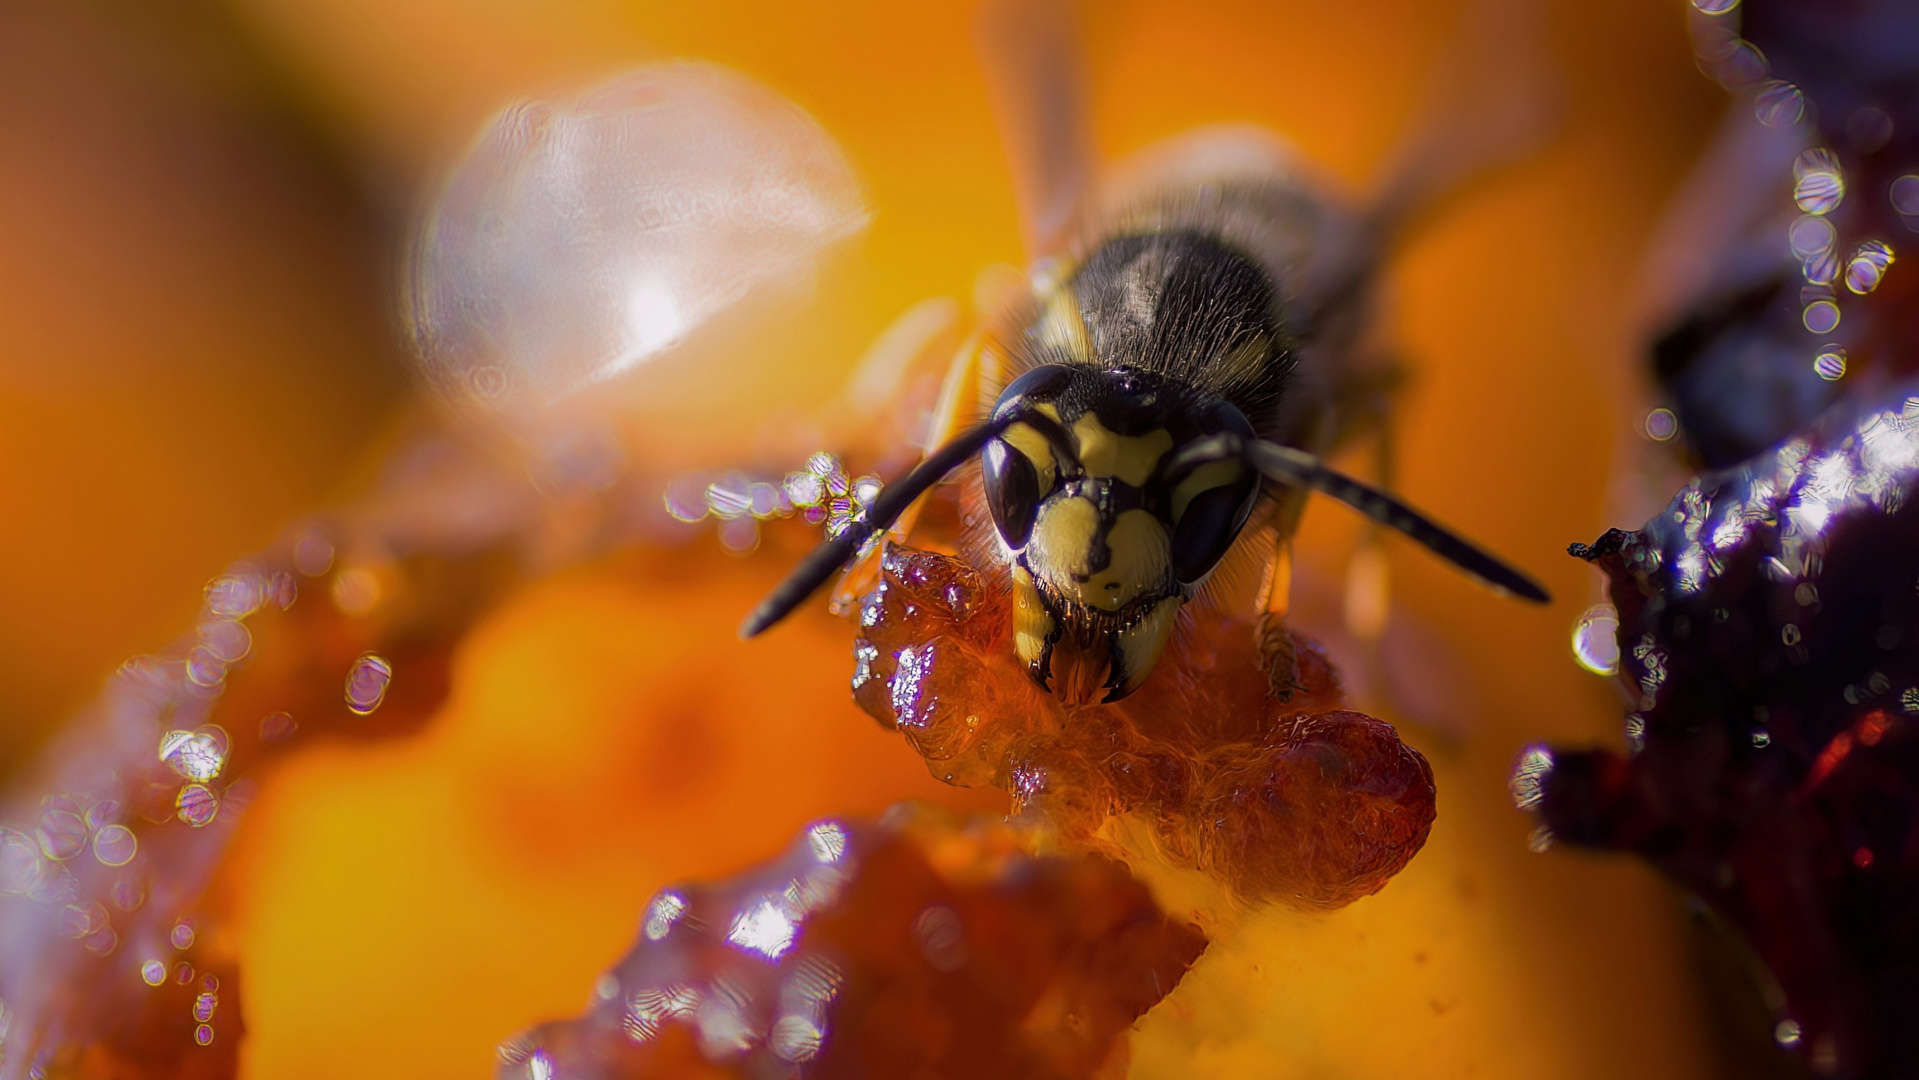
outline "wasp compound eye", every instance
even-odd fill
[[[1023,549],[1031,535],[1041,494],[1039,473],[1033,462],[1025,453],[1002,440],[996,440],[988,445],[984,455],[983,474],[985,498],[995,527],[1005,543],[1014,550]]]
[[[1005,387],[994,406],[994,415],[998,415],[1010,405],[1031,403],[1050,399],[1066,388],[1073,375],[1072,369],[1064,365],[1050,364],[1039,366],[1025,372],[1014,379]]]
[[[1196,471],[1194,477],[1200,477],[1208,468],[1234,469],[1241,475],[1192,496],[1179,515],[1172,538],[1170,552],[1174,576],[1183,585],[1192,585],[1204,577],[1233,544],[1250,510],[1258,485],[1257,475],[1239,466],[1237,462],[1219,462]]]

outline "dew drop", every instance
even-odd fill
[[[1862,295],[1872,292],[1878,287],[1886,270],[1894,260],[1892,249],[1884,241],[1870,240],[1860,245],[1847,264],[1845,279],[1847,288],[1854,293]]]
[[[1892,180],[1888,190],[1889,200],[1895,211],[1904,216],[1919,216],[1919,175],[1907,174]]]
[[[309,528],[301,534],[294,547],[293,560],[296,570],[307,577],[317,577],[323,575],[331,568],[335,555],[335,549],[328,537],[318,529]]]
[[[218,1002],[217,995],[209,992],[203,992],[196,997],[192,1007],[192,1015],[195,1020],[204,1023],[209,1022],[217,1010]]]
[[[1821,148],[1804,151],[1793,164],[1795,180],[1793,198],[1801,210],[1808,214],[1825,215],[1838,207],[1844,197],[1844,182],[1843,171],[1832,151]]]
[[[345,684],[345,699],[349,709],[357,715],[369,715],[381,706],[392,676],[392,667],[386,659],[368,652],[357,659],[349,671]]]
[[[292,737],[297,731],[297,724],[290,714],[284,711],[277,711],[262,718],[259,725],[259,736],[263,742],[274,743],[282,742]]]
[[[1813,369],[1820,378],[1829,382],[1837,381],[1845,375],[1847,370],[1847,355],[1845,349],[1830,345],[1816,356],[1813,362]]]
[[[1782,1047],[1791,1048],[1796,1046],[1800,1043],[1802,1035],[1800,1026],[1795,1020],[1786,1019],[1779,1022],[1775,1027],[1774,1034],[1775,1041]]]
[[[1725,14],[1736,8],[1740,0],[1693,0],[1693,6],[1704,14],[1717,16]]]
[[[161,960],[148,960],[141,966],[141,977],[148,986],[158,986],[165,982],[167,974],[166,966]]]
[[[1755,116],[1762,124],[1775,129],[1786,129],[1795,125],[1803,118],[1805,105],[1803,92],[1794,84],[1780,80],[1772,80],[1763,85],[1755,99]]]
[[[1836,329],[1840,321],[1840,310],[1834,301],[1821,299],[1806,305],[1802,315],[1803,324],[1808,331],[1817,334],[1828,334]]]
[[[41,817],[37,833],[40,851],[47,859],[63,861],[78,854],[85,848],[90,831],[77,804],[72,800],[62,796],[50,796],[43,799]]]
[[[169,934],[169,940],[175,949],[184,950],[192,946],[196,938],[195,930],[191,922],[187,920],[181,920],[174,925]],[[190,981],[190,969],[189,975],[186,981]]]
[[[16,829],[0,828],[0,894],[19,895],[28,892],[39,878],[41,870],[41,852],[36,841]]]
[[[768,1045],[774,1056],[784,1061],[795,1063],[808,1061],[817,1056],[824,1042],[824,1032],[807,1015],[789,1014],[781,1017],[773,1025],[769,1035]]]
[[[203,783],[216,779],[224,767],[226,743],[222,733],[217,735],[212,731],[204,728],[196,731],[174,730],[166,732],[159,745],[158,756],[175,774],[186,780]]]
[[[216,579],[206,587],[204,603],[208,613],[227,619],[243,619],[257,611],[265,601],[265,590],[259,577],[250,573],[231,573]]]
[[[1589,607],[1576,619],[1572,630],[1571,643],[1573,654],[1580,666],[1597,675],[1608,676],[1618,673],[1620,652],[1617,640],[1618,620],[1616,609],[1609,602]]]
[[[210,1045],[214,1038],[214,1029],[208,1024],[202,1023],[195,1028],[195,1042],[202,1047]]]
[[[1788,229],[1788,239],[1794,255],[1803,262],[1832,251],[1837,238],[1836,230],[1830,221],[1822,217],[1805,215],[1796,219]]]
[[[198,783],[190,783],[181,788],[175,800],[176,814],[180,820],[196,828],[204,826],[212,822],[217,815],[219,807],[218,797],[210,788]]]
[[[113,824],[100,829],[93,837],[92,848],[95,859],[105,866],[119,867],[131,862],[138,850],[138,840],[132,830],[123,825]]]
[[[1650,411],[1645,418],[1644,429],[1649,438],[1657,442],[1667,442],[1676,436],[1679,427],[1676,415],[1671,409],[1660,407]]]

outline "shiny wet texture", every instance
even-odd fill
[[[853,696],[877,721],[900,732],[938,778],[954,784],[999,786],[1013,796],[1015,810],[1049,822],[1069,844],[1089,845],[1111,817],[1134,814],[1151,823],[1154,842],[1168,860],[1214,875],[1244,899],[1332,909],[1377,891],[1421,848],[1434,821],[1434,788],[1429,764],[1384,722],[1345,708],[1336,675],[1313,643],[1294,636],[1300,688],[1283,704],[1272,697],[1255,626],[1200,605],[1189,609],[1166,657],[1138,693],[1114,705],[1070,706],[1033,685],[1010,649],[1010,598],[958,558],[896,545],[883,555],[880,582],[859,609]]]
[[[1776,1040],[1806,1053],[1816,1071],[1839,1076],[1907,1076],[1919,1061],[1919,1038],[1909,1020],[1919,999],[1919,693],[1919,399],[1906,397],[1896,408],[1841,411],[1802,437],[1737,469],[1702,476],[1638,532],[1611,531],[1582,553],[1607,573],[1618,614],[1619,678],[1636,707],[1627,719],[1628,753],[1534,749],[1523,756],[1513,782],[1516,800],[1539,813],[1547,840],[1636,851],[1703,898],[1745,935],[1784,993]]]
[[[1032,856],[1016,832],[985,819],[968,821],[926,806],[902,804],[874,823],[829,820],[810,825],[782,857],[722,883],[668,888],[652,898],[633,951],[598,981],[592,1009],[577,1020],[545,1024],[501,1046],[501,1080],[635,1080],[654,1077],[896,1077],[1047,1080],[1124,1075],[1126,1029],[1177,984],[1206,943],[1197,932],[1166,917],[1122,866],[1097,856]]]

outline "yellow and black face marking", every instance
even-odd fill
[[[1105,664],[1098,681],[1108,702],[1132,693],[1150,673],[1172,632],[1180,606],[1223,555],[1249,514],[1258,490],[1257,472],[1239,460],[1215,460],[1175,470],[1175,451],[1203,438],[1228,432],[1251,438],[1252,428],[1234,406],[1144,372],[1077,365],[1042,365],[1013,380],[995,406],[994,417],[1017,417],[985,447],[985,502],[1014,567],[1015,649],[1035,681],[1056,689],[1056,654],[1063,639],[1072,638],[1074,664]],[[1066,684],[1087,685],[1089,672],[1073,672]]]
[[[1261,438],[1248,415],[1268,420],[1284,394],[1290,365],[1274,284],[1265,271],[1218,236],[1177,230],[1126,235],[1107,240],[1065,281],[1047,285],[1024,341],[1032,367],[1006,386],[985,422],[953,438],[875,500],[861,524],[822,544],[745,620],[741,634],[751,637],[788,614],[833,575],[876,533],[889,528],[914,500],[976,453],[982,454],[985,501],[1009,564],[1014,603],[1013,648],[1033,679],[1070,700],[1119,700],[1142,685],[1167,645],[1184,604],[1238,538],[1263,484],[1321,491],[1408,535],[1497,590],[1544,602],[1547,594],[1531,579],[1388,494],[1330,469],[1310,453]]]

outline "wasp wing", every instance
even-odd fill
[[[736,73],[708,64],[670,63],[632,69],[575,96],[523,101],[497,114],[455,168],[418,226],[403,287],[403,312],[425,377],[444,398],[509,411],[536,411],[654,360],[758,285],[792,279],[814,266],[828,246],[858,230],[867,219],[860,184],[836,144],[812,118],[789,101]]]
[[[1028,252],[1035,258],[1056,253],[1069,238],[1095,177],[1096,163],[1086,98],[1086,66],[1081,46],[1079,21],[1071,0],[995,0],[979,16],[977,40],[988,87],[1010,161]]]

